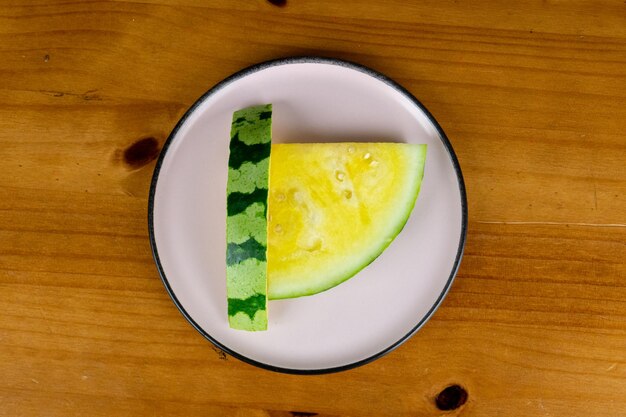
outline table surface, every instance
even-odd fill
[[[27,2],[0,0],[0,320],[0,416],[138,416],[143,415],[282,416],[622,416],[626,408],[626,1],[558,1],[472,2],[439,0],[338,2],[329,0],[245,1],[185,0],[99,1],[35,0]],[[153,263],[147,232],[147,196],[157,153],[180,116],[207,89],[236,70],[263,60],[301,54],[329,56],[357,61],[398,80],[430,109],[449,136],[463,168],[468,193],[469,230],[463,263],[447,299],[426,326],[399,349],[368,365],[342,373],[317,376],[284,375],[255,368],[217,351],[185,321],[166,293]]]

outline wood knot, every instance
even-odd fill
[[[123,153],[123,161],[129,166],[133,168],[138,168],[145,165],[158,157],[160,149],[159,141],[153,137],[146,137],[137,141],[128,147]]]
[[[269,3],[275,6],[282,7],[286,6],[287,2],[287,0],[268,0]]]
[[[217,354],[219,359],[222,360],[228,360],[226,353],[222,350],[214,346],[212,346],[212,348]]]
[[[444,389],[436,396],[435,401],[436,406],[440,410],[447,411],[456,409],[460,407],[466,403],[468,396],[467,392],[464,388],[459,385],[451,385]]]

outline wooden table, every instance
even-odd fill
[[[1,0],[0,9],[0,416],[9,416],[411,416],[626,416],[626,3],[621,0],[478,2],[437,0],[340,2],[328,0],[247,1],[183,0],[107,1]],[[464,260],[449,296],[428,324],[402,347],[374,363],[347,372],[320,376],[283,375],[254,368],[216,350],[185,321],[167,295],[153,264],[147,234],[147,195],[155,158],[178,118],[209,87],[244,66],[267,59],[301,54],[330,56],[356,61],[382,72],[402,83],[432,111],[447,133],[458,154],[467,184],[470,220]]]

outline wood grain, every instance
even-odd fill
[[[282,8],[265,1],[163,0],[129,1],[1,0],[0,9],[0,229],[0,416],[101,416],[177,415],[286,417],[291,416],[621,416],[626,409],[626,2],[593,0],[493,2],[369,0],[351,2],[287,0]],[[147,194],[155,156],[179,117],[209,87],[233,72],[258,61],[297,54],[316,54],[354,60],[383,72],[402,83],[432,111],[450,137],[463,168],[468,192],[470,225],[464,260],[451,292],[431,321],[407,343],[379,361],[345,373],[308,377],[277,374],[253,368],[217,351],[187,324],[168,297],[153,266],[147,235]],[[438,410],[434,400],[443,389],[456,383],[467,391],[467,402],[451,412]]]

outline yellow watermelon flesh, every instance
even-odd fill
[[[335,286],[355,275],[382,253],[403,228],[415,204],[423,176],[427,145],[392,143],[303,143],[299,144],[272,144],[271,149],[267,235],[267,266],[268,298],[277,299],[297,297],[315,294]]]

